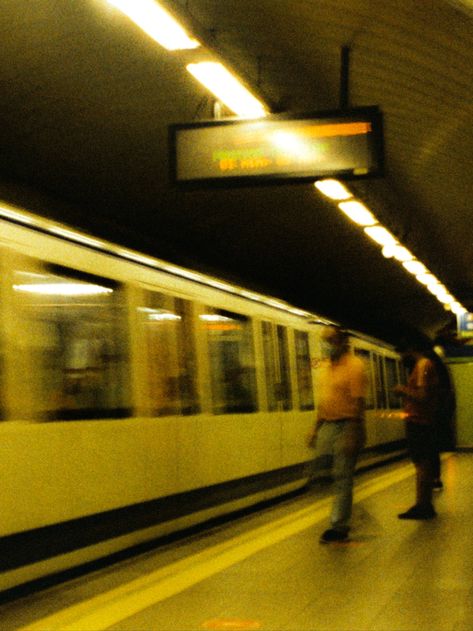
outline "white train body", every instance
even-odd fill
[[[0,224],[0,414],[0,465],[2,488],[0,499],[1,590],[7,590],[186,528],[304,486],[312,453],[305,439],[315,420],[317,400],[316,377],[320,333],[325,323],[283,304],[219,282],[84,236],[32,215],[3,206]],[[397,404],[389,392],[399,379],[400,361],[391,347],[356,335],[351,340],[353,351],[365,356],[371,383],[367,414],[368,442],[361,463],[402,449],[403,429]]]

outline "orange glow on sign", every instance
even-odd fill
[[[343,123],[320,125],[313,125],[304,130],[304,135],[316,137],[343,136],[350,136],[370,133],[372,130],[372,126],[370,122],[353,122],[351,123]]]

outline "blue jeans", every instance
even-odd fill
[[[315,450],[314,470],[326,469],[328,463],[332,462],[332,473],[334,480],[334,499],[330,519],[332,528],[342,531],[348,530],[352,511],[353,493],[353,479],[358,455],[364,443],[365,433],[364,424],[355,420],[341,419],[334,421],[323,421],[318,428]]]

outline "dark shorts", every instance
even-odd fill
[[[434,435],[433,427],[430,425],[424,425],[408,421],[406,424],[406,435],[410,456],[413,462],[415,463],[426,460],[434,461],[438,451],[437,442]]]

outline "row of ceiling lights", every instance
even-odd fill
[[[259,118],[267,115],[267,111],[263,103],[250,93],[234,75],[219,62],[208,60],[209,54],[204,52],[206,60],[187,64],[186,69],[203,85],[233,112],[241,118]],[[153,0],[108,0],[109,4],[118,8],[164,48],[171,51],[195,49],[200,47],[200,43],[194,38],[189,35],[170,13]]]
[[[397,260],[447,308],[458,315],[466,313],[466,309],[452,296],[444,285],[406,248],[381,224],[364,204],[354,198],[352,194],[341,182],[331,179],[315,181],[316,188],[329,198],[338,202],[338,206],[350,219],[363,228],[365,233],[383,248],[382,252],[385,257]],[[267,111],[263,103],[257,99],[242,85],[240,81],[219,62],[209,60],[188,64],[185,68],[234,113],[241,118],[259,118],[267,115]],[[167,50],[195,49],[200,46],[199,42],[188,34],[172,15],[153,0],[108,0],[109,3],[122,11],[156,41]]]
[[[380,224],[371,211],[361,202],[355,199],[353,195],[344,184],[334,179],[326,179],[315,182],[315,187],[324,195],[338,202],[338,207],[353,221],[362,228],[367,235],[382,247],[382,254],[387,258],[392,258],[400,262],[406,270],[414,276],[422,284],[448,309],[458,315],[466,313],[466,309],[453,297],[445,286],[428,270],[424,264],[420,261],[389,232],[385,227]]]

